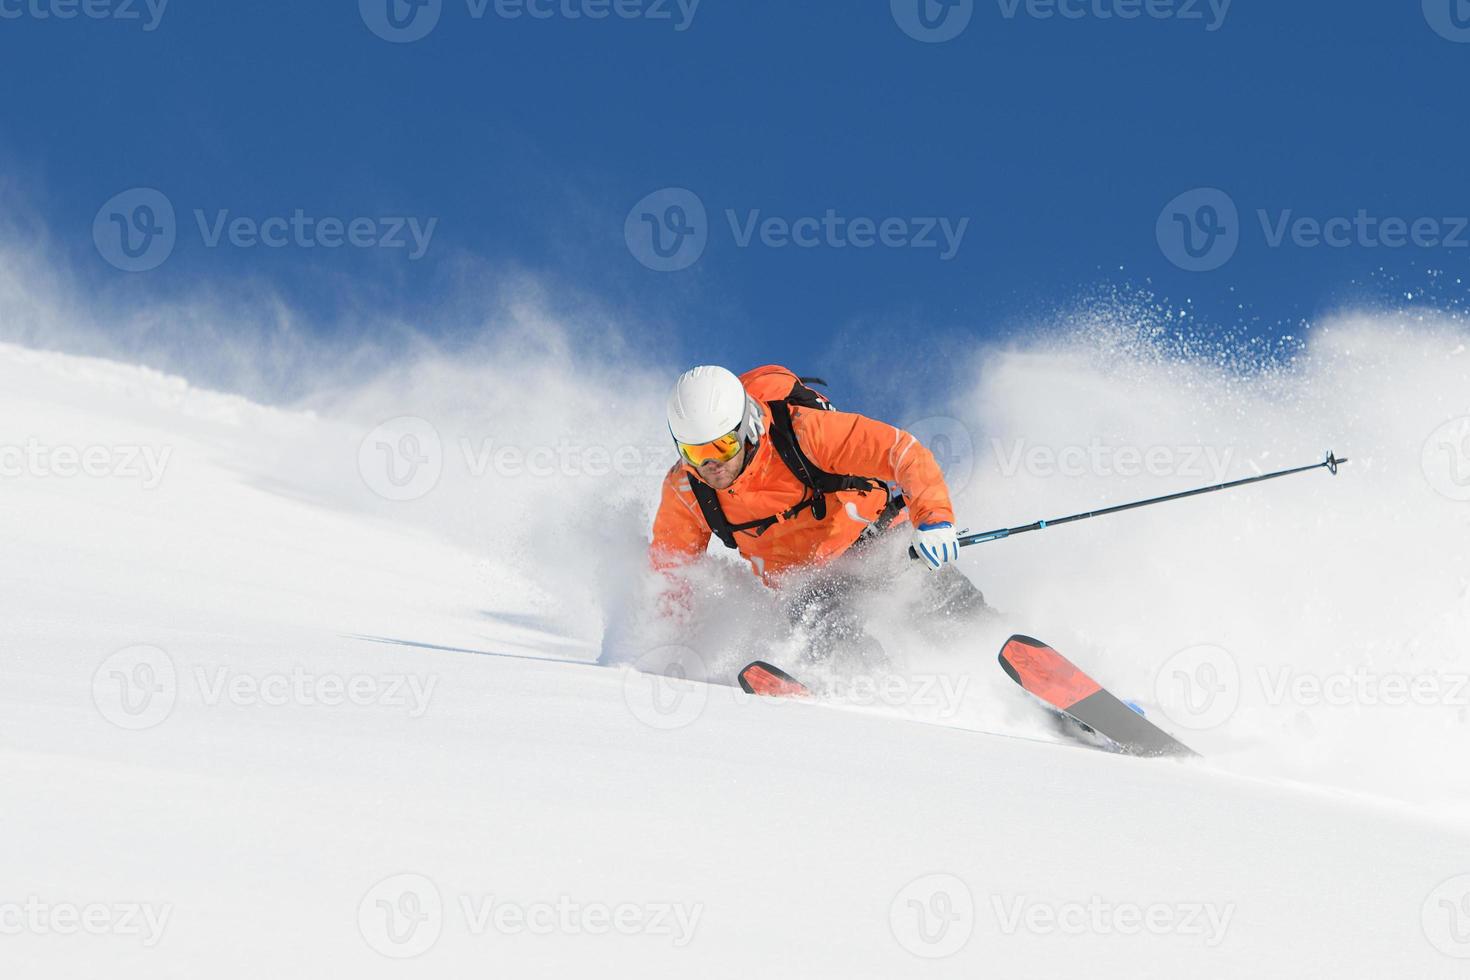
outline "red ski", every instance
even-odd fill
[[[754,661],[742,669],[738,676],[739,685],[746,693],[759,696],[790,697],[809,697],[812,693],[807,687],[783,670],[763,661]]]
[[[1000,665],[1012,679],[1026,690],[1072,720],[1104,737],[1122,753],[1143,756],[1193,756],[1197,754],[1107,691],[1097,682],[1048,645],[1028,636],[1014,634],[1004,645],[999,656]]]

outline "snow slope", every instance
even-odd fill
[[[434,492],[391,502],[416,476],[385,484],[370,459],[379,440],[407,450],[412,422],[377,430],[383,401],[364,389],[323,398],[314,411],[270,409],[137,367],[0,345],[0,541],[0,867],[0,973],[25,978],[488,975],[713,976],[1463,977],[1470,944],[1470,833],[1462,822],[1464,718],[1437,710],[1393,719],[1353,710],[1385,743],[1352,774],[1355,737],[1340,713],[1293,731],[1291,707],[1253,705],[1197,737],[1220,748],[1204,762],[1137,761],[1058,744],[993,666],[993,652],[922,651],[973,683],[952,713],[752,701],[727,688],[595,665],[631,582],[652,468],[598,499],[625,519],[607,529],[569,504],[587,489],[566,478],[465,480],[449,450]],[[984,579],[1009,619],[1098,660],[1127,688],[1151,688],[1149,668],[1168,658],[1116,604],[1121,590],[1160,587],[1184,573],[1157,548],[1156,524],[1119,522],[1085,549],[1056,537],[1007,552],[1013,574]],[[1195,642],[1184,619],[1207,615],[1217,643],[1236,646],[1270,628],[1293,640],[1323,622],[1324,608],[1218,616],[1173,594],[1158,612],[1167,643]],[[1129,486],[1022,476],[1003,484],[975,482],[994,521]],[[1299,531],[1293,547],[1323,548],[1341,531],[1229,503],[1242,542],[1198,530],[1221,566],[1260,550],[1259,536]],[[455,375],[397,378],[394,403],[434,416],[447,444],[475,425],[451,414]],[[1463,641],[1463,579],[1393,600],[1434,609],[1415,629]],[[534,547],[558,504],[588,550],[544,556]],[[549,437],[490,385],[477,389],[523,446]],[[1100,555],[1119,554],[1129,532],[1146,537],[1129,582],[1099,574]],[[981,401],[1038,366],[1018,352],[976,392]],[[1333,434],[1325,423],[1285,449],[1314,455]],[[1386,636],[1405,618],[1392,610],[1351,624]],[[1327,578],[1357,596],[1342,553],[1328,555]],[[1417,761],[1421,748],[1446,778],[1432,794]],[[612,400],[609,428],[649,406]],[[1434,565],[1451,575],[1463,559],[1451,549]],[[1443,511],[1442,527],[1463,530],[1463,510]],[[1281,507],[1317,506],[1302,488]],[[1024,431],[1047,438],[1035,412]]]

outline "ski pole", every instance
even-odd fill
[[[1013,535],[1096,517],[1206,493],[1227,489],[1318,469],[1325,468],[1335,477],[1340,465],[1347,463],[1348,459],[1336,457],[1330,449],[1323,462],[1240,479],[1228,482],[1072,515],[1056,519],[1044,520],[1021,526],[959,536],[958,542],[961,547],[1006,538]],[[910,546],[909,553],[911,558],[918,559],[918,553]]]

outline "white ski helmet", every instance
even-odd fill
[[[760,406],[747,392],[737,376],[725,368],[717,366],[698,366],[681,375],[668,398],[666,412],[670,432],[677,442],[696,444],[709,442],[737,430],[742,442],[753,444],[764,431],[764,422]]]

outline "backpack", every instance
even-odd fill
[[[750,396],[765,403],[771,412],[771,423],[766,434],[781,461],[809,491],[802,501],[783,513],[739,524],[731,524],[725,517],[716,491],[694,475],[690,475],[689,484],[708,526],[727,548],[738,549],[735,533],[749,532],[758,536],[776,524],[792,518],[809,508],[817,520],[824,520],[827,513],[827,494],[847,490],[866,493],[882,489],[888,496],[888,505],[864,534],[864,538],[880,533],[887,528],[905,505],[902,495],[894,492],[884,482],[867,477],[828,473],[813,463],[801,448],[793,429],[791,406],[824,411],[836,411],[835,407],[826,396],[812,388],[811,384],[827,385],[821,378],[798,376],[784,367],[768,365],[746,373],[741,378]]]

